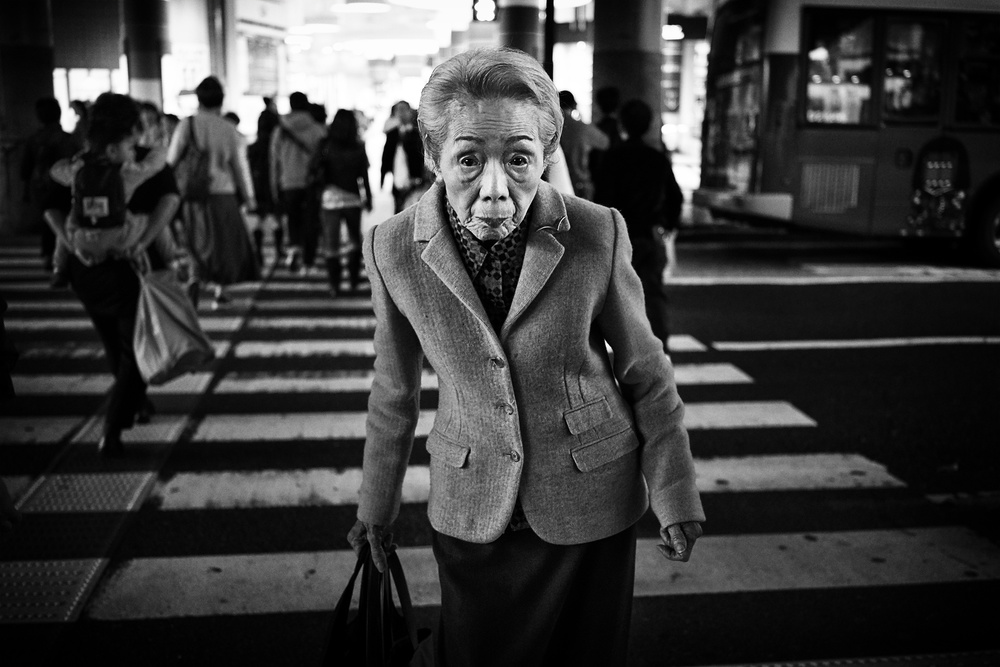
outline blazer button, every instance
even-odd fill
[[[511,451],[509,455],[511,461],[515,463],[519,462],[521,458],[518,452],[514,451]]]
[[[501,369],[505,367],[505,363],[503,359],[498,357],[490,358],[491,365],[496,369]]]
[[[509,416],[514,414],[515,411],[513,406],[507,403],[501,403],[496,404],[497,409],[502,412]]]

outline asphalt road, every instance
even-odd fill
[[[1000,588],[1000,457],[995,406],[1000,405],[1000,274],[968,266],[945,253],[821,236],[724,230],[682,237],[669,292],[681,395],[689,407],[689,427],[707,514],[706,534],[687,569],[642,562],[633,615],[631,665],[711,665],[819,661],[823,664],[998,664],[994,607]],[[322,347],[371,340],[365,294],[330,302],[319,276],[298,278],[278,269],[263,287],[246,287],[228,312],[203,313],[214,340],[230,344],[202,382],[156,395],[158,431],[137,434],[123,463],[97,460],[87,419],[102,408],[104,364],[70,292],[48,292],[30,251],[0,250],[0,293],[13,305],[6,318],[12,339],[24,354],[15,371],[20,397],[0,411],[0,471],[27,508],[45,479],[148,474],[150,479],[133,511],[37,509],[11,535],[0,537],[0,563],[11,584],[0,583],[0,640],[6,664],[316,665],[347,561],[343,536],[354,520],[350,493],[363,441],[347,418],[364,410],[370,355]],[[15,619],[19,566],[71,559],[98,563],[99,574],[84,589],[68,623]],[[395,528],[423,627],[435,624],[434,572],[422,570],[430,535],[417,482]],[[419,432],[410,467],[415,480],[429,461]],[[654,539],[657,527],[649,515],[640,522],[640,539]],[[423,395],[422,408],[434,409],[436,391]],[[307,429],[309,414],[332,416]]]

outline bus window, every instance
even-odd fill
[[[808,58],[808,76],[806,88],[806,122],[819,124],[871,124],[871,84],[873,19],[865,16],[818,11],[811,14],[805,51]]]
[[[1000,19],[989,17],[963,18],[960,27],[958,70],[958,83],[955,119],[958,123],[990,127],[1000,126]]]
[[[738,1],[728,4],[715,20],[712,42],[713,65],[709,74],[713,82],[710,92],[711,99],[706,104],[702,178],[704,183],[717,187],[745,193],[751,190],[757,149],[762,83],[762,28],[760,15],[754,8],[754,3]]]
[[[883,113],[886,120],[931,121],[936,120],[941,108],[943,25],[939,23],[905,20],[892,20],[887,23],[886,40],[886,59],[883,85],[884,91]]]

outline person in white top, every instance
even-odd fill
[[[213,307],[217,308],[230,301],[224,291],[225,285],[256,280],[260,277],[260,267],[240,209],[241,205],[252,209],[256,207],[254,191],[245,149],[235,127],[222,117],[223,87],[217,77],[211,76],[203,80],[195,90],[199,103],[198,113],[181,121],[172,138],[167,156],[168,164],[177,165],[192,144],[199,150],[207,152],[209,157],[209,196],[205,202],[184,201],[183,208],[186,243],[194,261],[198,280],[212,288],[214,293]]]

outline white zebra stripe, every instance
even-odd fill
[[[343,340],[289,341],[243,341],[237,344],[234,355],[238,358],[249,358],[262,357],[273,358],[282,357],[339,356],[374,357],[374,342],[370,339],[363,339],[351,340]]]
[[[934,527],[899,530],[818,532],[807,534],[781,534],[710,536],[699,539],[690,563],[667,562],[655,547],[657,539],[640,539],[637,546],[635,592],[637,597],[831,589],[1000,580],[1000,547],[962,527]],[[125,562],[100,585],[84,613],[92,620],[130,620],[327,611],[337,603],[332,591],[342,591],[357,559],[351,550],[336,551],[224,555],[138,559]],[[414,606],[440,605],[440,586],[431,547],[399,547],[399,553]]]
[[[256,317],[251,320],[249,328],[257,330],[281,329],[286,330],[307,331],[328,328],[342,328],[366,330],[375,328],[375,317],[364,317],[344,316],[342,317],[270,317],[266,318]]]
[[[207,415],[199,426],[194,436],[195,441],[242,441],[320,439],[339,440],[364,438],[367,412],[352,411],[332,412],[325,413],[228,414],[220,413]],[[685,424],[689,430],[699,429],[763,428],[817,426],[815,422],[788,403],[779,401],[755,402],[686,403]],[[416,436],[425,436],[429,434],[435,414],[433,410],[421,411],[416,429]]]
[[[259,300],[254,303],[257,310],[267,312],[297,310],[325,310],[334,309],[343,310],[372,311],[372,304],[370,300],[364,299],[336,299],[332,298],[326,299],[299,299],[277,300]]]
[[[1000,344],[1000,336],[940,336],[938,337],[908,337],[865,339],[821,340],[752,341],[726,341],[712,343],[712,347],[719,351],[734,352],[848,349],[859,349],[922,346],[947,345],[993,345]]]
[[[266,292],[283,291],[308,292],[314,292],[321,293],[329,297],[330,288],[328,282],[316,280],[318,281],[271,281],[263,285],[262,291]]]
[[[265,507],[289,507],[357,504],[362,475],[361,468],[341,469],[238,471],[178,473],[169,479],[158,482],[151,496],[161,510],[202,510]],[[906,485],[889,473],[884,466],[856,454],[808,454],[706,459],[695,459],[699,492],[720,493],[770,491],[794,491],[824,489],[868,489],[899,488]],[[402,503],[427,503],[429,495],[429,468],[425,466],[410,466],[404,479],[402,494]]]
[[[371,338],[358,339],[278,341],[242,341],[237,346],[235,354],[238,358],[253,358],[258,357],[273,358],[291,356],[297,357],[316,356],[348,356],[375,357],[374,344]],[[672,352],[699,352],[707,350],[704,345],[689,335],[670,336],[669,343]]]
[[[238,374],[224,377],[214,390],[215,394],[275,393],[334,392],[370,391],[374,378],[373,371],[354,371],[278,373]],[[704,364],[700,365],[677,365],[676,370],[676,382],[680,385],[737,383],[751,383],[752,379],[738,369],[728,364]],[[421,384],[424,389],[432,390],[438,388],[438,377],[434,372],[424,371]]]
[[[25,343],[23,348],[20,342],[18,346],[22,359],[49,360],[89,360],[100,359],[104,357],[104,349],[100,343],[86,343],[74,341],[67,341],[56,344],[38,344],[31,342]],[[231,342],[227,340],[211,341],[217,357],[224,357],[228,352]]]
[[[67,331],[86,330],[93,329],[93,324],[90,319],[78,318],[12,318],[4,323],[9,331],[26,332]],[[244,320],[240,317],[202,317],[199,322],[204,332],[232,332],[239,328]]]
[[[66,435],[86,421],[85,417],[32,416],[34,417],[0,417],[0,444],[54,444],[60,442]]]
[[[101,374],[60,374],[12,375],[16,395],[71,395],[75,396],[86,395],[98,395],[106,393],[112,386],[114,379],[108,372]],[[163,385],[149,387],[148,392],[153,395],[162,394],[203,394],[212,377],[212,373],[196,373],[179,377]]]

